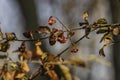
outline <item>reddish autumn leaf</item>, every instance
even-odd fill
[[[56,20],[52,19],[53,17],[54,16],[50,16],[48,22],[49,25],[52,25],[56,23]]]
[[[62,37],[58,37],[58,41],[61,43],[66,43],[67,42],[67,38],[64,36],[60,36]]]
[[[78,48],[74,48],[70,51],[73,53],[77,53],[78,52]]]

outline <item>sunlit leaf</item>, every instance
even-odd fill
[[[6,38],[8,41],[17,40],[16,34],[14,33],[5,33],[6,37]]]
[[[32,55],[32,51],[28,50],[22,53],[22,55],[24,60],[30,60]]]
[[[2,77],[2,80],[14,80],[14,73],[16,72],[10,71],[5,71]]]
[[[58,76],[54,70],[48,70],[47,72],[49,76],[51,79],[52,80],[59,80]]]
[[[25,76],[25,73],[17,73],[15,76],[16,79],[20,79]]]
[[[81,60],[83,59],[78,59],[74,58],[76,59],[68,59],[67,61],[72,65],[83,67],[85,67],[85,61]]]
[[[27,63],[28,62],[21,62],[21,71],[24,73],[26,73],[30,71],[29,67]]]
[[[50,28],[47,26],[40,26],[37,31],[39,34],[45,33],[46,34],[50,34],[51,32]]]
[[[65,80],[72,80],[72,75],[71,77],[70,71],[68,67],[64,65],[56,65],[57,73],[59,77],[63,77],[64,79]]]
[[[97,20],[97,24],[107,24],[107,20],[105,18],[101,18]]]
[[[33,54],[32,55],[32,59],[40,59],[44,53],[43,52],[40,46],[41,46],[41,42],[39,41],[38,40],[35,44],[35,48]]]
[[[115,28],[113,28],[113,33],[114,35],[118,35],[120,33],[120,29],[117,27]]]
[[[82,16],[83,19],[86,20],[87,20],[88,16],[88,13],[86,12],[84,12]]]

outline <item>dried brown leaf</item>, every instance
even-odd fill
[[[101,18],[97,20],[97,24],[107,24],[107,20],[105,18]]]
[[[105,57],[104,48],[101,48],[99,51],[99,55]]]
[[[10,41],[15,40],[17,40],[16,34],[14,33],[5,33],[6,37],[6,40]]]
[[[8,41],[6,41],[1,43],[0,44],[0,51],[4,52],[8,52],[7,51],[10,47],[10,45]]]
[[[23,35],[27,38],[35,39],[34,38],[33,31],[28,31],[30,32],[24,32]]]
[[[59,73],[61,76],[62,77],[66,80],[72,80],[72,76],[71,76],[69,68],[64,65],[58,65]]]
[[[24,73],[26,73],[30,71],[29,67],[27,63],[28,62],[21,62],[21,71]]]
[[[38,34],[44,34],[42,33],[48,34],[52,33],[51,32],[50,28],[47,26],[40,26],[36,32],[40,33]]]
[[[118,35],[120,33],[120,29],[117,27],[115,28],[113,28],[113,33],[114,35]]]
[[[88,13],[86,12],[84,12],[82,16],[83,20],[87,20],[88,16]]]
[[[85,62],[81,59],[80,59],[74,58],[76,59],[71,59],[67,60],[71,65],[80,66],[81,67],[85,67]]]

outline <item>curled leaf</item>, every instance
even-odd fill
[[[108,40],[113,41],[112,34],[108,33],[107,33],[105,34],[104,34],[100,41],[100,44],[103,40],[108,39],[110,39]]]
[[[36,32],[38,32],[40,34],[45,33],[46,34],[50,34],[51,32],[50,28],[47,26],[40,26]]]
[[[72,65],[83,67],[85,67],[85,61],[81,60],[83,59],[78,59],[74,58],[76,59],[68,59],[67,61]]]
[[[86,12],[84,12],[82,16],[83,20],[87,20],[88,16],[88,13]]]
[[[8,52],[7,51],[10,47],[10,45],[8,41],[4,41],[6,42],[1,42],[0,45],[0,51],[4,52]]]
[[[26,73],[30,71],[28,64],[25,62],[21,62],[21,71],[24,73]]]
[[[64,65],[56,65],[56,67],[57,73],[59,77],[63,77],[64,80],[72,80],[72,76],[71,76],[69,68]]]
[[[67,33],[67,37],[71,37],[76,33],[71,31]]]
[[[56,20],[52,19],[54,16],[50,16],[48,22],[49,25],[52,25],[56,23]]]
[[[101,18],[97,20],[97,24],[107,24],[107,20],[105,18]]]
[[[49,43],[50,45],[54,45],[56,42],[58,37],[53,34],[51,34],[49,38]]]
[[[6,38],[8,41],[17,40],[16,34],[14,33],[5,33],[6,37]]]
[[[25,52],[26,46],[26,42],[24,41],[22,42],[20,47],[18,47],[18,49],[12,52],[21,52],[21,53]]]
[[[34,31],[30,31],[28,32],[24,32],[23,35],[27,38],[29,38],[34,39],[33,32]]]
[[[18,73],[15,75],[15,79],[22,79],[25,75],[25,73]]]
[[[105,57],[104,48],[101,48],[99,51],[99,55]]]
[[[116,28],[113,28],[113,33],[114,35],[118,35],[120,33],[120,29],[118,27],[114,27]]]
[[[43,52],[41,48],[40,49],[41,43],[42,42],[38,41],[35,43],[35,47],[32,57],[34,59],[40,59],[44,53]]]
[[[58,36],[58,41],[61,43],[66,43],[67,42],[67,38],[64,36],[60,36],[59,38]]]
[[[47,71],[48,74],[51,79],[52,80],[59,80],[58,76],[54,70],[51,70]],[[53,76],[54,76],[54,77],[53,78]]]
[[[22,53],[23,59],[24,60],[30,60],[32,55],[32,51],[28,50]]]
[[[102,27],[104,28],[100,28],[97,32],[96,30],[96,34],[100,34],[108,32],[109,28],[107,27]]]

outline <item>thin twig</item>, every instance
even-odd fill
[[[71,47],[71,45],[69,46],[57,55],[56,57],[59,57],[66,51]],[[81,40],[87,36],[85,35],[83,36],[73,43],[77,44],[80,40]]]

